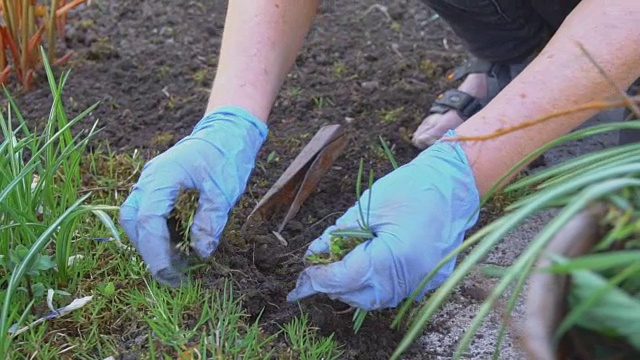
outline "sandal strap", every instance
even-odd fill
[[[453,81],[459,80],[472,73],[484,73],[488,74],[494,66],[494,63],[487,61],[471,56],[465,63],[460,66],[456,67],[448,76],[448,80]]]
[[[434,113],[443,114],[452,109],[457,111],[461,117],[465,120],[472,116],[482,108],[481,100],[469,94],[456,89],[450,89],[446,91],[436,99],[430,109],[430,113]]]

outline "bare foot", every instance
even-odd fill
[[[425,118],[414,133],[412,139],[413,145],[422,150],[433,144],[445,134],[449,130],[455,128],[463,123],[462,117],[454,110],[450,110],[443,114],[433,114]],[[468,75],[458,89],[471,95],[480,98],[487,96],[487,84],[488,78],[486,74],[478,73],[473,73]]]

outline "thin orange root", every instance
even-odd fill
[[[621,100],[613,101],[595,101],[586,103],[569,109],[557,111],[547,115],[507,128],[498,130],[492,133],[486,135],[470,136],[462,136],[450,138],[443,138],[442,141],[482,141],[491,139],[510,133],[534,126],[541,123],[555,118],[572,114],[583,111],[592,110],[603,110],[628,105],[629,102],[626,98]],[[629,98],[635,103],[640,103],[640,96],[637,96]]]
[[[59,8],[56,12],[56,16],[60,17],[61,16],[65,14],[70,10],[83,3],[87,1],[85,0],[75,0]]]

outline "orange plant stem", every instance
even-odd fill
[[[66,24],[68,14],[66,13],[57,18],[57,32],[59,36],[60,40],[64,40],[64,32]],[[59,2],[58,7],[62,7],[66,5],[67,1],[68,0],[59,0]]]
[[[629,104],[629,100],[623,99],[624,100],[610,101],[596,101],[590,102],[568,109],[553,112],[547,115],[510,127],[498,130],[486,135],[472,136],[463,136],[451,138],[444,138],[443,141],[484,141],[527,128],[549,120],[583,111],[592,110],[602,110],[624,106]],[[630,97],[630,100],[634,103],[640,103],[640,96]]]
[[[29,38],[28,33],[28,28],[29,0],[22,0],[22,7],[20,8],[22,17],[21,18],[20,26],[21,34],[21,41],[20,45],[21,51],[21,58],[20,62],[21,66],[21,74],[23,82],[23,86],[27,87],[26,80],[27,79],[26,74],[28,70],[28,42]]]
[[[0,70],[4,70],[7,66],[7,59],[6,54],[5,35],[6,27],[1,25],[0,30]]]
[[[58,0],[51,0],[50,10],[50,14],[49,18],[47,22],[47,41],[48,49],[47,53],[49,62],[52,63],[55,59],[54,60],[55,54],[55,37],[57,21],[56,17],[58,5]]]
[[[17,35],[17,19],[15,18],[16,14],[14,4],[10,1],[6,0],[2,0],[3,6],[4,11],[3,12],[5,22],[6,22],[9,33],[9,35],[15,39]]]
[[[56,12],[56,16],[60,17],[61,16],[65,14],[70,10],[83,3],[87,1],[85,0],[73,0],[72,2],[65,5],[59,8]]]

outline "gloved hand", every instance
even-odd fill
[[[376,237],[359,245],[340,261],[325,265],[314,265],[307,268],[299,275],[296,288],[289,293],[288,300],[293,301],[318,293],[322,293],[353,306],[367,310],[395,307],[403,300],[411,295],[421,282],[439,262],[462,242],[465,232],[476,223],[478,215],[479,196],[473,175],[464,152],[457,143],[439,141],[410,162],[374,182],[373,187],[362,194],[362,206],[365,217],[369,209],[369,226]],[[309,246],[306,255],[328,252],[330,232],[339,229],[358,229],[359,211],[357,204],[352,207]],[[427,291],[441,285],[454,269],[455,258],[442,267],[421,293],[420,298]],[[370,190],[372,191],[370,208],[366,209]],[[454,135],[451,131],[444,137],[450,137]]]
[[[208,114],[197,123],[190,135],[182,139],[172,147],[146,164],[137,183],[120,209],[120,221],[125,231],[157,280],[171,286],[178,286],[183,279],[174,249],[171,245],[166,220],[172,209],[180,189],[197,189],[200,193],[198,207],[191,230],[191,239],[196,253],[201,257],[209,257],[216,249],[222,232],[228,219],[228,214],[235,205],[244,191],[249,177],[254,168],[257,154],[268,134],[267,126],[243,109],[236,107],[223,107]]]

